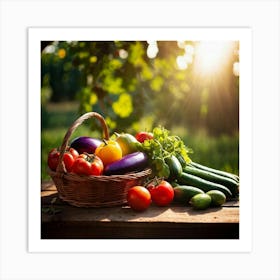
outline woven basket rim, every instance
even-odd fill
[[[131,172],[123,174],[115,175],[96,175],[98,176],[92,175],[81,175],[69,172],[63,172],[55,171],[51,170],[48,166],[47,171],[47,172],[51,177],[55,176],[73,179],[76,181],[100,181],[121,180],[131,180],[131,179],[149,175],[153,172],[151,168],[147,168],[143,170],[139,171]]]

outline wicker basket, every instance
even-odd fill
[[[62,159],[68,145],[69,139],[78,126],[82,124],[86,120],[90,118],[97,118],[100,122],[102,126],[105,139],[109,140],[109,135],[108,128],[104,119],[101,115],[95,112],[90,112],[83,115],[74,122],[65,135],[62,145],[58,165],[56,171],[48,169],[48,173],[52,178],[57,188],[59,196],[63,201],[65,201],[74,206],[81,207],[107,207],[126,204],[127,200],[127,193],[129,188],[133,186],[142,184],[145,179],[151,174],[151,169],[146,169],[140,172],[130,173],[122,175],[100,176],[84,176],[66,172],[65,166]]]

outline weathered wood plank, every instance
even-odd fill
[[[41,238],[61,238],[65,239],[70,238],[116,238],[120,239],[135,238],[161,238],[168,239],[172,238],[205,239],[235,239],[239,238],[239,201],[227,201],[222,207],[216,208],[210,208],[200,211],[194,210],[189,206],[184,206],[174,203],[167,207],[158,207],[152,204],[145,212],[136,212],[132,210],[127,205],[123,206],[106,208],[81,208],[72,206],[59,199],[58,194],[54,185],[50,183],[42,185],[41,199],[43,208],[47,209],[51,207],[60,210],[60,213],[52,214],[42,213]]]
[[[52,195],[57,196],[57,190],[43,190],[45,191],[41,191],[41,198],[47,198],[45,199],[44,199],[43,203],[47,204],[50,203],[51,197],[54,196]]]
[[[208,208],[207,210],[197,211],[188,206],[183,207],[179,206],[162,207],[152,206],[144,212],[135,212],[128,206],[105,208],[98,208],[94,209],[90,208],[79,208],[66,205],[60,205],[56,208],[61,210],[61,213],[56,215],[47,215],[45,214],[41,217],[43,222],[57,221],[78,222],[82,221],[91,222],[123,222],[127,223],[132,222],[137,222],[141,223],[145,222],[150,223],[160,222],[177,223],[239,223],[239,209],[237,208],[224,207],[218,208]]]
[[[41,184],[41,189],[42,191],[47,190],[54,190],[52,191],[56,190],[56,187],[54,183],[52,182],[54,181],[43,181]]]
[[[190,223],[186,224],[182,223],[173,224],[167,223],[148,223],[140,224],[136,222],[126,223],[115,222],[107,223],[93,223],[79,222],[75,223],[57,222],[50,223],[42,223],[41,239],[46,239],[239,239],[239,224],[226,224],[214,223],[210,224]]]

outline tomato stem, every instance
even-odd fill
[[[145,187],[146,187],[153,183],[156,187],[163,179],[164,181],[164,178],[163,177],[159,177],[155,176],[155,177],[148,181],[147,182],[145,185]]]
[[[83,153],[88,157],[86,157],[86,161],[90,162],[91,164],[93,162],[96,156],[95,154],[90,154],[86,152]]]

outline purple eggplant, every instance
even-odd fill
[[[142,152],[135,152],[125,156],[121,159],[110,164],[106,166],[103,173],[106,175],[118,175],[127,173],[135,171],[139,171],[142,170],[148,166],[148,158],[146,154]]]
[[[103,142],[99,139],[93,138],[85,136],[81,136],[83,137],[78,137],[73,140],[70,145],[70,147],[75,149],[79,154],[81,154],[85,152],[91,154],[92,154],[96,151],[94,150]]]

